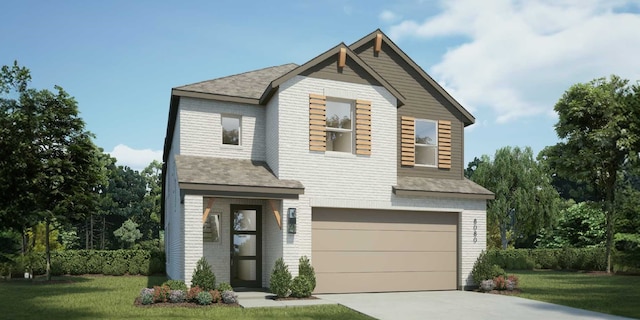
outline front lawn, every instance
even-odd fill
[[[104,276],[82,276],[78,277],[55,277],[59,283],[45,284],[38,280],[33,282],[22,279],[16,279],[9,281],[0,281],[0,319],[119,319],[154,319],[165,318],[196,319],[213,318],[236,319],[371,319],[345,307],[336,305],[286,308],[269,308],[249,309],[226,307],[204,307],[188,308],[166,307],[137,307],[133,305],[134,300],[142,288],[160,284],[166,279],[162,277],[124,276],[120,277]]]
[[[605,313],[634,318],[640,318],[640,276],[628,276],[556,271],[514,271],[519,278],[519,286],[522,290],[520,297]]]

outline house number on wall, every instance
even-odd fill
[[[473,242],[476,243],[477,241],[477,219],[474,219],[473,224]]]

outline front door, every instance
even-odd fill
[[[262,247],[261,240],[261,206],[241,205],[231,205],[231,285],[234,287],[253,287],[257,288],[262,287],[261,278]]]

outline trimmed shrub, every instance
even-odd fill
[[[196,298],[199,293],[203,291],[200,287],[196,286],[193,286],[188,290],[187,295],[187,300],[192,302],[196,302]]]
[[[487,251],[483,251],[478,258],[474,264],[472,271],[472,277],[475,284],[480,285],[483,280],[492,279],[498,275],[494,275],[494,271],[493,267],[494,265],[491,260],[491,255]]]
[[[495,285],[495,289],[500,290],[506,290],[506,283],[507,281],[504,276],[501,275],[493,279],[494,285]]]
[[[154,286],[153,291],[154,289],[154,295],[153,293],[154,301],[157,302],[167,302],[169,298],[171,289],[167,286]]]
[[[212,303],[212,297],[210,293],[206,291],[201,291],[196,297],[197,303],[201,305],[208,305]]]
[[[308,280],[310,288],[309,287],[309,292],[313,292],[316,286],[315,270],[314,269],[309,260],[306,256],[302,256],[299,260],[298,275],[300,276],[304,276]]]
[[[166,286],[167,286],[172,290],[181,290],[185,291],[188,289],[184,281],[180,280],[167,280],[161,285]]]
[[[141,300],[140,300],[143,305],[148,305],[153,303],[154,302],[154,298],[152,294],[146,293],[142,295],[141,296]]]
[[[282,258],[276,260],[273,270],[271,274],[269,290],[276,295],[281,298],[287,297],[289,294],[292,280],[292,276]]]
[[[182,290],[171,290],[169,296],[169,301],[172,303],[181,303],[186,301],[186,292]]]
[[[228,304],[233,304],[238,302],[237,297],[237,295],[232,291],[225,291],[221,293],[223,303]]]
[[[305,276],[298,276],[293,279],[291,286],[291,296],[298,298],[305,298],[311,296],[312,289],[311,281]]]
[[[480,289],[484,292],[488,292],[494,289],[495,287],[494,283],[492,279],[488,279],[480,282]]]
[[[217,289],[220,292],[229,291],[233,291],[233,289],[231,285],[229,283],[225,282],[222,282],[218,284]]]
[[[206,291],[215,289],[215,283],[216,279],[214,274],[211,269],[211,267],[204,257],[201,257],[198,261],[195,269],[193,273],[192,280],[191,282],[192,286],[197,286]]]
[[[105,264],[103,268],[102,273],[106,275],[111,275],[120,276],[125,274],[128,270],[128,265],[125,261],[119,260],[114,260],[109,263]]]
[[[221,294],[219,290],[212,290],[208,292],[211,294],[212,298],[212,303],[217,303],[222,302],[222,298]]]

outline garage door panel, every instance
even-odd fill
[[[355,252],[330,251],[315,251],[313,257],[313,263],[316,273],[335,273],[344,272],[348,273],[357,272],[425,272],[450,271],[452,265],[456,265],[456,252]]]
[[[316,229],[313,232],[312,246],[314,251],[330,251],[338,249],[344,251],[456,251],[456,236],[455,232],[423,232],[391,231],[369,230],[338,230]]]
[[[337,293],[360,292],[380,292],[409,291],[431,290],[455,290],[456,278],[456,271],[449,272],[415,272],[393,273],[316,273],[317,285],[314,293]]]
[[[325,208],[312,208],[312,260],[316,273],[317,282],[316,293],[374,292],[432,290],[455,290],[457,285],[457,259],[458,215],[454,213],[369,210]]]
[[[449,228],[457,223],[457,213],[428,212],[402,211],[367,210],[357,209],[339,209],[339,210],[328,208],[314,208],[312,218],[314,226],[323,226],[323,222],[328,222],[332,227],[336,227],[335,221],[340,221],[340,224],[357,225],[361,223],[365,226],[372,223],[380,225],[387,224],[392,227],[397,226],[406,226],[410,228],[433,228],[440,227]]]

